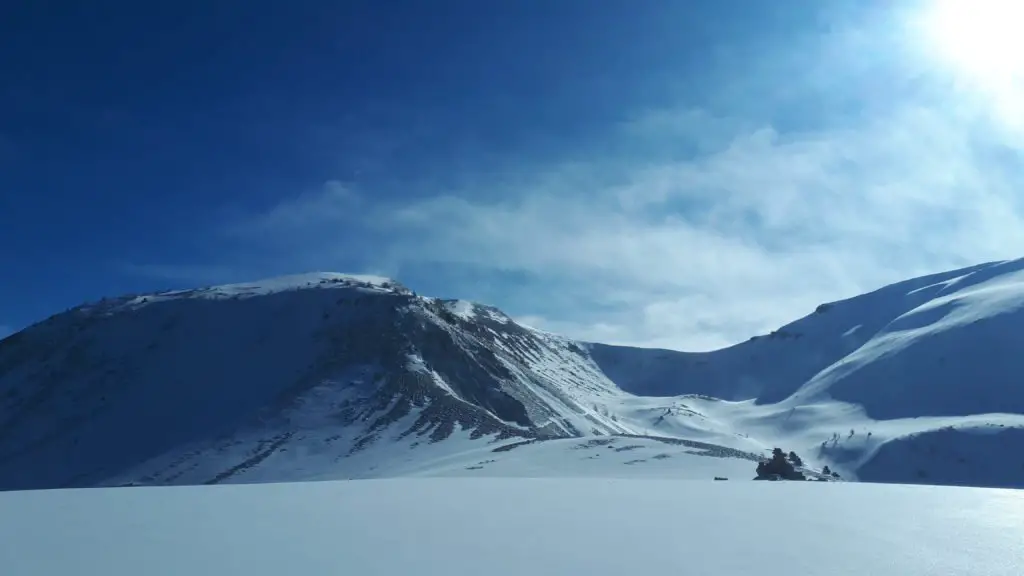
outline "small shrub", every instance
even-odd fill
[[[802,460],[794,451],[789,451],[788,458],[791,463],[796,466],[803,466]]]

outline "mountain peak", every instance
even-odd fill
[[[409,293],[409,289],[393,279],[376,275],[338,273],[334,272],[312,272],[272,277],[250,282],[212,286],[199,291],[204,292],[232,296],[260,295],[286,291],[316,288],[356,288],[375,291],[402,293]],[[196,292],[191,290],[183,292]]]

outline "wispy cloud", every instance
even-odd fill
[[[790,115],[724,114],[686,105],[638,111],[607,135],[606,145],[522,169],[514,177],[474,178],[474,188],[448,188],[401,203],[375,200],[372,189],[333,183],[225,224],[224,237],[275,262],[298,268],[368,268],[399,276],[411,266],[450,265],[479,271],[465,283],[489,281],[487,271],[518,271],[543,280],[524,288],[506,286],[497,299],[528,324],[580,338],[617,343],[702,350],[736,342],[807,314],[819,303],[850,296],[915,275],[997,259],[1017,257],[1024,240],[1024,174],[1017,140],[919,85],[918,77],[891,75],[913,85],[913,92],[861,80],[878,75],[860,64],[843,67],[836,48],[830,44],[828,65],[791,59],[804,70],[780,69],[767,76],[734,71],[737,77],[756,77],[773,87],[768,103],[749,96],[759,110],[795,105],[794,90],[813,102],[822,98],[843,109],[845,89],[855,86],[862,106],[840,115]],[[849,34],[840,38],[846,48],[863,45],[864,35]],[[800,70],[812,78],[779,89]],[[454,296],[467,291],[468,285],[451,285]]]
[[[226,231],[227,235],[248,239],[254,236],[287,234],[292,235],[299,230],[307,230],[315,234],[321,227],[330,227],[355,215],[360,208],[361,200],[353,190],[338,181],[332,180],[326,182],[318,189],[307,191],[298,196],[273,206],[265,212],[255,215],[249,215],[231,223]]]
[[[535,291],[533,306],[519,306],[526,323],[584,338],[633,344],[702,349],[731,343],[802,316],[820,302],[852,295],[909,276],[1013,255],[1024,242],[1024,211],[1017,193],[1021,177],[975,143],[972,130],[932,109],[908,107],[853,128],[784,135],[767,126],[735,134],[717,149],[686,159],[608,167],[601,159],[546,167],[531,183],[506,190],[502,201],[480,202],[464,189],[403,205],[372,205],[353,212],[351,192],[340,194],[331,188],[283,203],[232,230],[265,235],[273,224],[274,241],[286,242],[305,257],[329,263],[339,250],[354,250],[350,235],[356,228],[383,268],[400,270],[403,264],[433,262],[527,271],[547,280],[546,290]],[[665,130],[675,138],[699,138],[707,131],[685,132],[699,112],[683,111],[679,117],[658,110],[629,124],[621,138],[663,139]],[[559,291],[558,307],[546,305],[546,291]]]

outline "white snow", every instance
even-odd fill
[[[408,290],[392,279],[380,276],[360,274],[347,274],[328,272],[314,272],[274,277],[251,282],[221,285],[198,289],[176,290],[137,296],[123,304],[129,308],[170,299],[189,298],[223,299],[230,298],[247,298],[255,296],[263,296],[282,292],[314,288],[353,288],[365,291],[380,292],[395,292]]]
[[[278,292],[316,287],[345,287],[356,285],[363,288],[386,291],[391,286],[398,285],[392,280],[382,276],[321,272],[283,276],[270,278],[253,282],[225,285],[213,287],[208,293],[226,296],[240,295],[245,296],[264,295]]]
[[[417,458],[413,464],[387,471],[389,477],[426,476],[450,477],[455,476],[517,478],[571,477],[580,478],[656,478],[680,480],[709,480],[720,477],[743,481],[753,479],[756,464],[753,460],[708,455],[700,449],[643,437],[564,438],[532,443],[513,440],[501,442],[501,446],[517,445],[508,451],[494,452],[495,445],[464,451],[436,459]]]
[[[603,373],[625,390],[634,394],[663,396],[662,407],[678,401],[698,411],[684,422],[667,415],[649,432],[695,438],[732,431],[766,447],[774,444],[798,452],[807,462],[842,470],[847,477],[881,481],[950,483],[1024,487],[1024,482],[1009,455],[1024,450],[1024,389],[1017,384],[1024,369],[1024,330],[1024,260],[992,263],[901,282],[849,300],[822,305],[819,310],[770,334],[723,350],[699,354],[622,348],[593,344],[587,346]],[[633,422],[659,407],[643,397],[626,402]],[[930,458],[885,457],[886,466],[868,465],[874,457],[889,454],[931,454]],[[708,402],[678,398],[678,394],[700,394],[731,400]],[[943,450],[941,443],[970,448]]]
[[[1024,570],[1024,492],[980,489],[813,483],[758,483],[588,479],[536,480],[405,479],[395,480],[237,486],[69,490],[0,493],[0,560],[5,576],[76,574],[111,576],[209,574],[260,576],[339,574],[367,576],[471,576],[674,574],[725,576],[827,574],[834,576],[1019,576]]]
[[[472,302],[464,300],[457,300],[446,303],[446,306],[450,312],[464,320],[471,321],[475,318],[476,314],[475,306]]]
[[[300,288],[308,286],[331,282],[355,282],[378,286],[395,283],[387,277],[361,274],[347,274],[328,272],[307,273],[275,277],[247,283],[220,286],[219,288],[226,290],[233,288],[238,290],[261,289],[268,292]]]

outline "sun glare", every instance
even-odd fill
[[[997,125],[1024,139],[1024,0],[930,0],[918,23],[929,51],[957,80],[958,85],[981,97]]]
[[[934,0],[924,17],[925,33],[941,57],[961,72],[969,75],[980,81],[996,81],[1024,73],[1024,34],[1020,33],[1024,25],[1024,3],[1020,0]]]

